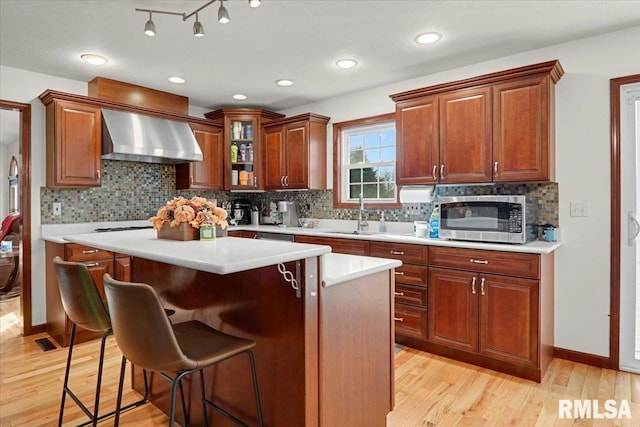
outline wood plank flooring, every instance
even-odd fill
[[[396,355],[396,408],[388,417],[388,427],[448,426],[640,426],[640,375],[603,369],[558,359],[553,360],[548,373],[540,384],[403,347]],[[35,343],[35,339],[48,336],[44,334],[21,337],[20,318],[11,311],[10,303],[3,300],[0,304],[0,426],[51,426],[57,422],[67,349],[61,348],[44,352]],[[602,413],[605,399],[615,399],[618,407],[625,398],[629,403],[632,419],[558,419],[558,403],[559,399],[597,399]],[[77,345],[74,356],[75,368],[71,380],[72,388],[87,402],[91,403],[95,385],[99,341]],[[108,339],[101,406],[106,411],[115,407],[120,354],[112,337]],[[121,426],[167,426],[168,419],[163,413],[151,405],[145,405],[122,414]],[[76,425],[86,420],[80,410],[67,399],[64,425]],[[140,397],[127,386],[124,401],[131,402]],[[114,425],[111,419],[99,424],[103,426]]]

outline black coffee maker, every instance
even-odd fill
[[[232,201],[230,216],[231,220],[232,218],[238,224],[251,224],[251,201],[248,199],[236,199]]]

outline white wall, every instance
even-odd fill
[[[394,111],[394,105],[388,95],[403,91],[559,58],[565,72],[556,88],[556,137],[557,177],[560,199],[560,223],[563,244],[555,255],[555,346],[602,356],[609,356],[610,238],[610,149],[609,79],[640,73],[640,57],[637,53],[640,27],[630,29],[523,53],[343,96],[281,112],[290,115],[311,111],[332,117],[331,123]],[[573,218],[569,216],[569,201],[588,202],[589,217]],[[332,129],[329,125],[328,148],[332,151]],[[328,154],[330,173],[332,156]]]
[[[610,180],[609,79],[617,77],[640,73],[640,55],[630,54],[638,49],[630,44],[635,40],[640,40],[640,27],[528,52],[380,87],[285,111],[289,115],[310,111],[332,117],[331,123],[395,111],[389,94],[558,58],[566,72],[556,87],[556,123],[557,173],[560,195],[560,225],[562,229],[563,246],[556,252],[556,325],[556,346],[608,357],[609,333]],[[44,274],[44,246],[40,239],[40,209],[39,188],[44,185],[44,108],[36,96],[49,88],[71,93],[86,94],[86,83],[0,66],[0,99],[32,103],[32,229],[33,325],[45,323]],[[583,201],[589,204],[589,216],[585,218],[571,218],[568,213],[569,201]],[[329,125],[328,146],[329,168],[332,158],[332,134]],[[202,109],[192,106],[190,110],[198,115]]]

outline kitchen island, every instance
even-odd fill
[[[355,425],[386,426],[386,414],[393,409],[393,309],[394,269],[401,265],[400,261],[330,253],[330,247],[284,242],[223,237],[209,242],[192,241],[182,242],[156,239],[154,229],[100,234],[80,234],[65,236],[67,241],[131,256],[131,280],[152,284],[168,308],[176,309],[173,323],[196,319],[227,333],[256,340],[255,353],[265,426],[326,426]],[[251,391],[251,378],[244,359],[234,358],[205,370],[208,396],[252,424],[256,424],[256,412]],[[186,380],[185,387],[193,424],[198,426],[202,419],[199,390],[195,381]],[[152,382],[152,402],[167,412],[168,383],[154,378]],[[209,415],[216,425],[229,425],[228,420],[211,411]],[[134,388],[142,390],[141,376],[138,369],[134,376]],[[178,404],[178,417],[183,416]]]

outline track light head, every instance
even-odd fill
[[[156,28],[154,23],[152,19],[152,12],[149,12],[149,19],[146,23],[144,29],[144,33],[148,36],[152,37],[156,35]]]
[[[198,15],[196,12],[196,16],[195,21],[193,27],[193,33],[194,37],[203,37],[205,34],[204,28],[200,21],[198,19]]]
[[[220,6],[218,12],[218,22],[224,24],[230,22],[229,14],[228,14],[227,10],[224,6],[224,1],[220,0]]]

